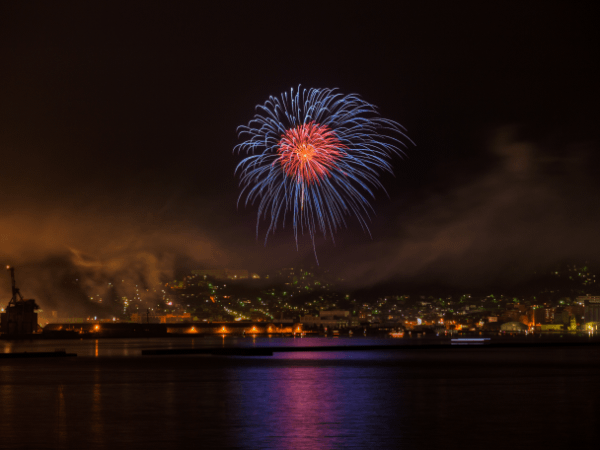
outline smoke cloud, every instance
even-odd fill
[[[585,145],[568,145],[553,151],[541,144],[519,139],[515,127],[508,127],[497,130],[489,144],[489,154],[494,162],[493,169],[469,182],[462,181],[445,193],[428,194],[422,204],[406,206],[389,220],[395,220],[392,235],[358,247],[337,261],[345,261],[345,278],[355,286],[366,285],[384,281],[412,281],[438,283],[461,286],[479,286],[509,283],[531,276],[534,270],[546,268],[563,261],[596,260],[599,241],[597,226],[600,221],[600,212],[597,207],[598,187],[591,171],[593,156],[592,149]]]
[[[600,222],[599,187],[592,171],[595,153],[593,145],[577,144],[560,145],[520,138],[516,128],[506,127],[496,131],[487,145],[488,170],[476,172],[471,179],[453,179],[435,192],[423,187],[409,192],[402,204],[394,209],[394,198],[388,201],[388,213],[380,214],[386,206],[383,200],[375,204],[381,224],[370,239],[357,227],[340,231],[334,245],[330,239],[317,245],[320,268],[341,276],[353,287],[365,287],[384,282],[435,283],[458,286],[484,286],[508,284],[530,276],[534,270],[565,261],[596,260],[599,241],[596,225]],[[118,204],[115,192],[105,198],[96,189],[89,190],[87,203],[76,195],[64,196],[61,204],[36,198],[23,205],[5,203],[5,213],[0,219],[0,262],[16,266],[17,284],[26,298],[34,298],[43,309],[80,316],[98,310],[90,307],[90,296],[132,296],[131,287],[152,288],[175,278],[177,269],[230,267],[266,273],[278,268],[317,265],[309,238],[301,240],[297,249],[289,227],[281,228],[264,246],[264,236],[255,234],[255,212],[251,207],[235,211],[235,196],[179,199],[166,194],[167,206],[157,200],[148,207],[148,194],[127,196],[128,200]],[[6,274],[5,282],[0,281],[0,294],[6,303],[10,297],[10,280]]]
[[[30,208],[1,218],[0,257],[3,262],[16,267],[17,284],[25,298],[34,298],[43,309],[58,309],[60,314],[85,314],[87,296],[98,295],[107,297],[113,285],[116,296],[131,295],[131,287],[154,287],[174,278],[174,272],[178,264],[220,266],[229,259],[216,242],[192,224],[181,221],[160,220],[153,224],[141,219],[141,214],[119,212],[114,209],[100,210],[97,205],[77,211],[66,209],[45,210],[41,208]],[[5,282],[0,283],[0,292],[6,301],[10,298],[10,280],[7,274]]]

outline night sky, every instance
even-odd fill
[[[272,2],[205,3],[201,2],[16,2],[0,2],[0,263],[17,265],[23,293],[51,303],[64,276],[79,276],[88,293],[114,277],[154,282],[189,268],[244,268],[259,272],[315,263],[309,238],[301,241],[297,251],[290,224],[264,244],[264,223],[256,237],[256,208],[237,206],[239,186],[233,170],[241,158],[232,151],[238,140],[235,128],[251,120],[256,105],[293,87],[338,87],[342,93],[356,93],[379,107],[382,116],[400,122],[416,145],[407,147],[405,157],[394,159],[394,174],[381,177],[387,192],[378,191],[368,237],[354,219],[333,241],[317,238],[320,267],[341,275],[358,287],[385,282],[432,282],[458,286],[502,285],[559,262],[600,260],[599,104],[598,33],[594,10],[582,2],[360,2]],[[0,290],[8,301],[8,275]]]

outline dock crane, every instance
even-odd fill
[[[4,335],[11,336],[21,336],[36,333],[38,328],[37,315],[35,311],[40,308],[33,299],[24,299],[21,294],[19,289],[16,284],[13,266],[7,266],[7,270],[11,272],[12,292],[12,297],[8,304],[5,312],[0,315],[0,329]]]
[[[24,300],[20,292],[19,288],[16,287],[16,284],[14,272],[14,267],[8,266],[7,265],[7,270],[9,270],[11,274],[12,288],[12,297],[10,301],[9,302],[9,306],[12,304],[16,304],[17,300],[17,296],[18,296],[20,301]]]

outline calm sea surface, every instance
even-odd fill
[[[0,341],[0,352],[65,350],[80,355],[76,358],[0,359],[0,449],[154,449],[219,448],[261,449],[364,448],[407,449],[505,449],[509,448],[548,449],[596,449],[600,443],[600,347],[515,348],[509,349],[386,350],[382,351],[276,353],[271,357],[141,356],[141,349],[235,346],[398,344],[398,340],[347,338],[210,338],[186,339],[120,339],[13,342]]]

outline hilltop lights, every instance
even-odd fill
[[[283,335],[321,333],[319,316],[329,311],[348,311],[344,319],[347,327],[356,327],[359,322],[377,327],[383,322],[411,327],[434,327],[451,331],[473,331],[494,332],[505,320],[523,317],[524,323],[552,322],[557,308],[561,308],[558,313],[575,317],[576,326],[569,325],[574,331],[599,333],[589,325],[593,316],[585,316],[586,300],[597,298],[590,294],[573,297],[566,287],[560,293],[554,286],[543,287],[539,295],[513,293],[505,296],[500,292],[464,293],[433,295],[426,291],[414,295],[398,292],[393,295],[357,297],[352,292],[342,291],[335,281],[327,282],[332,275],[322,271],[315,272],[295,269],[281,269],[276,275],[261,277],[266,284],[252,285],[250,281],[238,285],[236,280],[225,286],[223,282],[197,276],[152,287],[131,283],[120,293],[120,283],[102,283],[104,288],[114,289],[110,299],[119,306],[120,316],[107,315],[107,311],[80,319],[87,324],[86,331],[99,335],[109,332],[102,323],[110,321],[117,323],[121,321],[167,323],[184,319],[180,332],[231,336],[279,334]],[[573,277],[583,289],[583,276],[596,281],[600,276],[578,267],[576,272],[572,266],[566,277],[561,272],[561,278]],[[87,301],[101,305],[110,300],[102,290],[87,293]],[[196,327],[194,322],[213,323],[210,330]],[[54,320],[63,316],[58,312],[53,314]],[[41,313],[43,321],[47,322],[48,314]],[[94,329],[95,324],[101,325],[99,332]],[[286,325],[274,325],[279,320]],[[297,330],[298,325],[303,322],[304,326]],[[322,287],[316,287],[317,279]],[[305,289],[310,285],[311,291]]]

